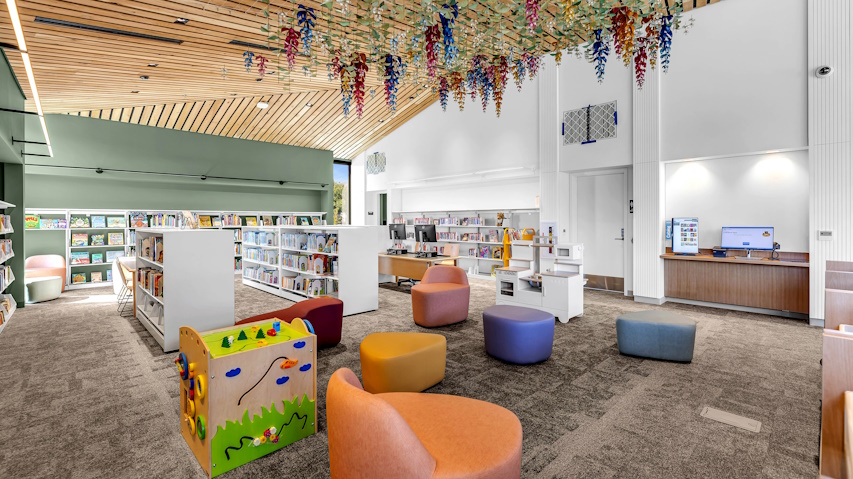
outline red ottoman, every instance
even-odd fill
[[[343,308],[343,302],[338,299],[329,297],[310,298],[300,302],[288,308],[259,315],[241,320],[235,324],[239,325],[277,318],[289,323],[295,318],[307,319],[312,325],[317,338],[318,348],[329,347],[337,345],[341,339]]]
[[[467,317],[469,309],[470,286],[465,271],[458,267],[446,265],[438,265],[428,268],[421,283],[412,287],[411,291],[414,322],[420,326],[429,327],[435,327],[447,325],[464,321]]]

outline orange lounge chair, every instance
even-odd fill
[[[395,393],[371,394],[363,390],[355,374],[349,369],[341,368],[332,375],[327,388],[326,409],[331,475],[333,479],[365,478],[400,479],[452,478],[457,479],[519,479],[521,466],[522,428],[519,420],[511,411],[487,402],[456,396],[422,393]]]

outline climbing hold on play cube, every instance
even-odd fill
[[[248,338],[245,332],[246,331],[241,330],[239,334],[237,339],[240,340],[247,340]]]
[[[257,333],[255,338],[257,339],[261,339],[265,338],[265,336],[262,329],[261,331],[260,328]]]
[[[230,348],[231,344],[226,336],[222,340],[221,347],[224,348]]]
[[[277,333],[275,329],[270,329],[267,331],[267,335],[270,336],[276,336]]]
[[[273,328],[274,328],[276,332],[280,332],[281,325],[280,321],[275,321],[273,324]]]
[[[233,344],[234,340],[234,336],[233,335],[229,335],[228,338],[229,345]]]

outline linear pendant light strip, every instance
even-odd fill
[[[53,157],[53,152],[47,129],[43,111],[35,80],[34,75],[23,32],[17,6],[15,0],[6,0],[7,9],[8,9],[18,45],[18,48],[21,54],[28,80],[39,118],[50,157]]]

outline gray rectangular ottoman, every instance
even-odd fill
[[[633,356],[681,362],[692,362],[695,339],[696,325],[694,320],[682,316],[668,311],[654,310],[644,311],[627,313],[620,316],[616,319],[617,337],[617,342],[620,353]]]

